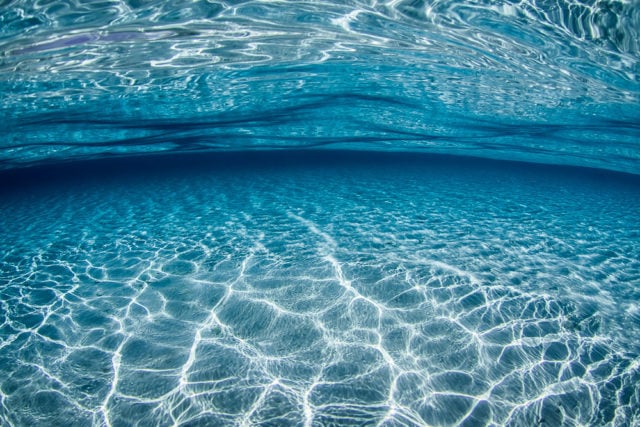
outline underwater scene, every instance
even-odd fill
[[[0,426],[640,426],[640,3],[636,0],[309,1],[265,0],[0,0]]]

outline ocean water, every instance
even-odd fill
[[[397,0],[304,1],[0,0],[0,426],[363,426],[640,426],[640,2],[603,0],[441,1]]]

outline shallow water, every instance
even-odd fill
[[[595,167],[638,173],[640,127],[640,9],[638,1],[534,0],[492,2],[477,0],[468,2],[403,0],[299,1],[142,1],[138,0],[48,1],[3,0],[0,4],[0,167],[5,168],[118,154],[185,151],[327,147],[348,149],[422,151]]]
[[[640,4],[636,1],[419,1],[415,0],[285,1],[0,0],[0,424],[13,426],[416,425],[517,426],[640,425],[640,61]]]
[[[640,347],[640,234],[636,225],[640,208],[640,180],[636,176],[449,157],[360,153],[282,152],[201,157],[153,158],[52,169],[11,178],[32,184],[28,191],[5,193],[0,215],[2,258],[1,420],[15,425],[231,425],[367,425],[632,425],[640,421]]]

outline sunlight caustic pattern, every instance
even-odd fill
[[[226,172],[129,182],[125,185],[74,184],[35,201],[25,195],[2,207],[0,359],[0,419],[5,424],[135,425],[396,425],[630,425],[640,420],[638,344],[640,259],[638,233],[621,226],[640,210],[638,192],[623,186],[601,195],[597,186],[579,187],[579,178],[553,181],[540,171],[529,175],[495,169],[449,169],[448,175],[432,164],[412,164],[391,168],[369,168],[357,165]]]

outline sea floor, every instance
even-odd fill
[[[640,422],[640,178],[600,171],[448,157],[327,151],[203,155],[106,161],[2,174],[0,217],[0,425],[128,426],[305,425],[549,425],[632,425]]]

